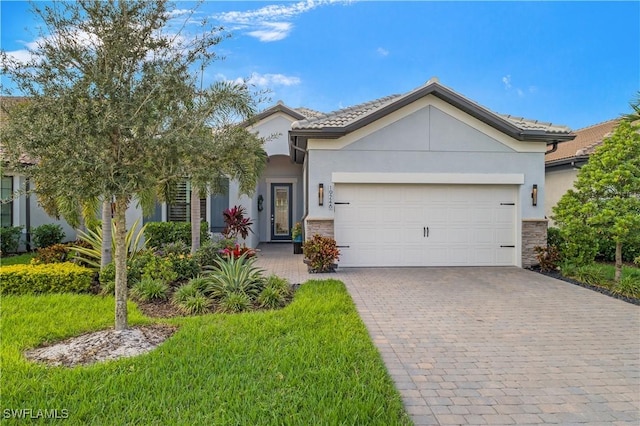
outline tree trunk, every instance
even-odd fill
[[[112,228],[111,203],[106,198],[102,203],[102,211],[101,215],[102,227],[102,236],[101,259],[101,269],[103,268],[112,261]]]
[[[195,253],[200,247],[200,233],[201,227],[200,218],[201,214],[200,203],[200,191],[197,187],[192,184],[191,197],[190,201],[191,205],[190,207],[191,217],[191,254],[195,254]]]
[[[617,284],[619,282],[621,278],[622,266],[622,243],[620,242],[616,242],[615,263],[615,271],[614,280]]]
[[[116,271],[115,296],[115,330],[124,330],[128,328],[127,300],[127,258],[126,235],[126,218],[125,214],[128,206],[128,198],[121,196],[116,198],[115,228],[116,227],[115,239],[116,241],[115,260]]]

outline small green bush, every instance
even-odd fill
[[[43,248],[38,249],[32,263],[37,264],[60,263],[67,261],[69,257],[69,246],[65,244],[52,244],[54,245],[47,246]]]
[[[194,258],[189,254],[186,255],[182,254],[171,254],[166,258],[171,262],[172,270],[177,274],[176,280],[182,281],[187,280],[193,278],[199,274],[201,270],[200,266]]]
[[[91,269],[86,268],[67,262],[68,263],[33,265],[13,265],[0,268],[0,294],[28,294],[80,292],[85,292],[89,290],[91,286],[94,273]]]
[[[0,227],[0,254],[5,255],[11,253],[16,253],[18,250],[20,238],[23,227],[21,226],[14,227]]]
[[[640,267],[640,256],[636,257],[634,260],[634,264],[639,267]]]
[[[237,313],[247,311],[251,309],[252,305],[251,299],[249,295],[245,293],[241,292],[233,292],[227,294],[218,301],[218,311],[225,313]]]
[[[175,291],[172,299],[172,303],[185,314],[193,315],[194,314],[202,314],[208,311],[211,305],[211,301],[198,289],[206,286],[207,280],[199,277],[192,280],[188,283],[181,286]]]
[[[564,240],[562,236],[559,228],[555,227],[549,227],[547,230],[547,245],[556,247],[560,250],[564,244]]]
[[[244,255],[237,257],[232,256],[226,259],[220,259],[213,270],[205,272],[205,276],[210,282],[205,292],[215,299],[223,299],[232,294],[241,293],[248,295],[250,301],[256,298],[261,291],[264,284],[262,274],[263,270],[254,266],[255,258],[248,258]]]
[[[212,241],[210,240],[201,245],[194,255],[194,258],[201,268],[215,265],[221,257],[220,253],[223,249],[234,247],[235,241],[231,239],[223,239],[216,241]]]
[[[271,275],[267,279],[263,288],[257,299],[258,305],[263,308],[270,309],[276,309],[284,306],[291,296],[291,287],[289,283],[286,279]]]
[[[163,257],[167,257],[171,255],[186,255],[190,253],[190,246],[181,241],[165,244],[155,252]]]
[[[31,232],[32,241],[36,248],[45,248],[57,244],[61,243],[66,236],[61,226],[57,224],[44,224],[32,229]]]
[[[571,277],[581,282],[586,284],[599,286],[608,288],[610,285],[607,275],[606,271],[601,265],[595,264],[590,264],[588,265],[583,265],[576,268]]]
[[[168,259],[156,256],[152,256],[143,268],[142,279],[146,279],[159,280],[167,284],[171,283],[177,279],[178,275],[173,269],[172,262]]]
[[[612,291],[614,293],[633,298],[637,298],[640,299],[640,278],[629,275],[621,278],[619,282],[613,286]]]
[[[190,247],[191,243],[191,222],[148,222],[145,227],[144,234],[148,246],[160,248],[169,244],[181,242]],[[201,243],[209,240],[208,227],[207,222],[201,222]]]
[[[145,302],[155,300],[166,300],[168,295],[169,287],[166,283],[160,280],[156,280],[147,278],[144,278],[133,286],[132,285],[131,294],[137,300]]]

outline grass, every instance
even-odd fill
[[[615,266],[607,263],[595,263],[578,267],[571,265],[565,265],[561,267],[561,271],[564,276],[574,279],[583,283],[608,289],[615,293],[628,297],[637,298],[640,293],[640,268],[625,266],[622,267],[621,281],[618,285],[614,282]]]
[[[6,266],[18,264],[30,264],[33,257],[35,257],[35,253],[26,253],[18,255],[3,257],[0,260],[0,266]]]
[[[335,280],[307,282],[299,289],[292,303],[282,310],[227,315],[217,314],[163,320],[181,327],[174,336],[155,350],[139,357],[72,369],[61,367],[46,367],[27,362],[20,353],[25,349],[90,330],[106,329],[113,320],[113,298],[82,295],[16,296],[4,297],[2,301],[2,345],[0,355],[2,374],[0,381],[2,408],[68,409],[68,424],[265,424],[291,425],[322,424],[368,424],[390,425],[411,423],[402,406],[401,400],[343,284]],[[132,306],[130,318],[133,324],[149,322]]]

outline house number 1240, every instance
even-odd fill
[[[330,186],[329,189],[328,203],[328,207],[330,211],[333,210],[333,186]]]

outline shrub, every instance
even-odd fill
[[[32,241],[37,248],[45,248],[57,244],[61,243],[65,237],[65,234],[61,226],[57,224],[44,224],[32,229],[31,232]]]
[[[631,276],[626,276],[621,278],[619,282],[611,289],[613,293],[622,295],[627,297],[636,298],[640,298],[640,281],[637,277]]]
[[[131,290],[131,295],[138,300],[144,302],[154,300],[166,300],[169,288],[169,287],[164,281],[144,278],[133,286]]]
[[[253,232],[251,226],[253,223],[249,217],[245,218],[246,210],[243,206],[234,206],[234,207],[223,210],[223,217],[226,227],[222,233],[227,238],[236,239],[239,234],[245,240],[250,232]]]
[[[258,305],[263,308],[272,309],[283,307],[289,299],[291,295],[291,287],[289,283],[286,279],[271,275],[267,279],[262,290],[257,299]]]
[[[602,235],[598,235],[598,258],[604,261],[611,262],[615,262],[616,243],[612,239]],[[634,260],[635,257],[640,256],[640,238],[632,239],[622,245],[622,260],[626,262],[630,262]]]
[[[173,269],[171,261],[168,259],[156,256],[151,256],[143,268],[142,279],[146,279],[159,280],[167,284],[171,283],[177,279],[178,275]]]
[[[32,261],[33,264],[40,264],[59,263],[67,261],[69,257],[69,246],[65,244],[55,244],[42,248],[38,249],[35,256]]]
[[[218,307],[220,312],[231,313],[236,313],[243,312],[249,310],[252,306],[252,302],[250,297],[248,294],[240,292],[233,292],[226,295],[226,296],[219,300],[219,304]]]
[[[322,235],[315,234],[312,238],[306,241],[303,246],[305,258],[312,272],[329,272],[335,268],[334,263],[335,261],[339,260],[339,255],[340,253],[337,247],[336,242],[333,238],[321,236]]]
[[[176,241],[178,242],[169,243],[164,245],[157,250],[156,254],[163,257],[167,257],[171,255],[186,255],[190,253],[190,246],[186,244],[182,241]]]
[[[205,274],[209,282],[206,292],[216,299],[223,299],[229,295],[235,293],[242,293],[246,294],[253,300],[261,291],[263,284],[262,276],[263,270],[252,265],[256,258],[248,258],[244,255],[239,257],[231,257],[227,259],[220,259],[213,270],[209,271]]]
[[[20,238],[23,226],[17,226],[15,227],[0,227],[0,254],[4,255],[11,253],[16,253],[18,250]]]
[[[605,287],[609,287],[609,282],[606,272],[602,266],[595,264],[591,264],[587,265],[583,265],[576,268],[571,277],[579,281],[587,284]]]
[[[215,242],[210,240],[201,245],[201,246],[196,252],[193,257],[202,269],[204,266],[214,266],[221,256],[220,252],[226,248],[233,247],[235,243],[234,240],[224,238]]]
[[[640,267],[640,256],[636,257],[634,260],[634,264],[639,267]]]
[[[184,313],[189,314],[201,314],[206,312],[210,309],[211,301],[202,293],[201,288],[205,287],[208,281],[200,277],[199,277],[192,280],[188,283],[179,287],[174,293],[172,300],[173,304]]]
[[[560,256],[559,251],[557,247],[552,245],[544,246],[538,246],[534,247],[534,251],[541,271],[546,272],[558,269],[558,264],[560,260]]]
[[[148,246],[161,248],[169,244],[181,242],[190,247],[191,243],[191,222],[150,222],[146,224],[144,235]],[[209,240],[208,226],[207,222],[201,222],[201,243]]]
[[[221,250],[220,251],[220,255],[225,258],[233,257],[237,257],[244,256],[248,258],[255,256],[256,252],[255,250],[245,245],[240,246],[239,244],[235,244],[235,245],[231,247],[227,247]]]
[[[170,261],[172,269],[176,274],[176,279],[181,281],[186,280],[193,278],[199,274],[201,269],[197,261],[189,254],[185,255],[181,254],[172,254],[165,258]]]
[[[198,315],[203,314],[209,311],[211,305],[211,301],[204,295],[200,293],[198,293],[177,304],[177,307],[183,312],[190,315]]]
[[[31,294],[77,292],[85,292],[90,289],[94,273],[91,269],[86,268],[67,262],[68,263],[33,265],[13,265],[0,268],[0,294]]]
[[[103,237],[101,225],[97,225],[96,229],[90,229],[86,232],[78,231],[78,237],[82,244],[75,245],[72,247],[76,254],[76,258],[80,261],[94,268],[100,268],[101,262]],[[136,220],[126,234],[125,242],[127,249],[127,258],[130,260],[134,259],[139,253],[145,249],[146,241],[142,243],[141,238],[145,231],[146,225],[142,227],[137,231],[139,220]],[[112,223],[112,253],[115,257],[115,250],[116,240],[115,235],[116,231],[115,224]]]

